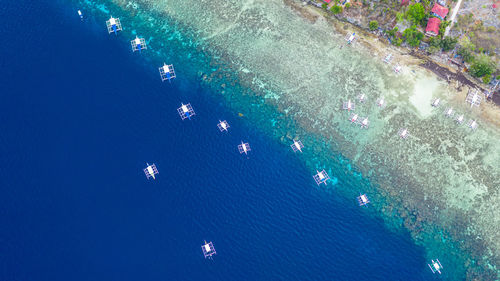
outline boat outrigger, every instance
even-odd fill
[[[353,123],[357,124],[359,116],[358,115],[358,114],[353,113],[350,118],[351,123]]]
[[[359,194],[361,195],[357,197],[359,205],[360,206],[364,206],[368,204],[369,202],[370,204],[370,202],[367,196],[365,195],[367,194]]]
[[[355,33],[350,34],[352,35],[348,35],[347,34],[346,39],[348,45],[354,43],[355,39],[356,41],[356,37]]]
[[[360,96],[359,94],[358,100],[359,98],[359,102],[364,103],[366,100],[366,95],[365,94],[361,94]]]
[[[122,30],[122,28],[121,23],[119,18],[113,18],[112,15],[108,21],[106,21],[106,22],[108,33],[115,33],[116,36],[117,32]]]
[[[402,67],[398,64],[396,64],[393,69],[396,74],[397,74],[401,73],[402,69]]]
[[[154,179],[155,179],[155,175],[159,174],[159,173],[154,163],[150,165],[147,162],[147,167],[143,170],[147,178],[148,179],[152,177]]]
[[[479,106],[481,102],[482,97],[479,95],[478,90],[474,90],[471,92],[469,92],[466,98],[466,102],[470,103],[471,104],[471,108],[474,106],[479,107]]]
[[[176,78],[176,76],[174,68],[172,64],[168,65],[164,63],[164,65],[160,67],[159,66],[159,71],[162,81],[168,80],[170,83],[170,80]]]
[[[227,132],[229,127],[230,127],[227,121],[225,120],[223,121],[219,120],[219,124],[218,122],[217,126],[221,132],[224,131],[226,131]]]
[[[444,113],[446,117],[452,117],[453,115],[453,108],[449,107],[451,108],[446,109]]]
[[[239,146],[238,144],[238,149],[240,153],[241,154],[246,153],[244,154],[248,155],[248,152],[252,150],[251,149],[248,143],[244,143],[243,140]]]
[[[384,58],[384,62],[387,64],[389,64],[391,62],[392,58],[392,54],[390,53]]]
[[[314,179],[318,186],[319,185],[323,183],[326,185],[327,185],[327,180],[330,179],[329,175],[327,174],[325,170],[320,171],[322,172],[318,171],[317,170],[317,174],[313,176]]]
[[[352,101],[351,103],[351,100],[347,100],[349,101],[343,103],[343,109],[346,110],[351,111],[349,110],[353,110],[355,109],[355,105]]]
[[[430,104],[434,107],[439,107],[440,103],[440,99],[438,98],[434,99],[434,101]]]
[[[302,152],[302,149],[304,146],[300,140],[294,140],[292,144],[291,145],[292,150],[295,152],[299,151]]]
[[[378,99],[377,102],[377,106],[382,108],[383,107],[385,106],[385,99],[382,97]]]
[[[478,125],[478,124],[475,120],[471,119],[468,124],[468,127],[473,130],[477,129]]]
[[[137,35],[136,38],[132,40],[131,41],[131,45],[133,52],[137,51],[141,52],[143,50],[147,49],[147,46],[144,38],[139,38]]]
[[[195,113],[192,107],[189,103],[185,105],[182,102],[181,104],[181,108],[180,106],[177,110],[182,120],[187,119],[191,120],[191,117],[195,115]]]
[[[216,252],[212,242],[208,242],[204,241],[205,244],[201,246],[202,250],[203,253],[205,258],[212,258],[212,256],[216,254]]]
[[[409,135],[409,133],[407,129],[405,128],[403,128],[398,131],[398,136],[403,139],[407,139]]]
[[[429,267],[434,274],[437,272],[440,274],[441,274],[441,269],[442,271],[443,267],[438,259],[435,260],[437,261],[431,260],[431,264],[428,264]]]
[[[364,117],[366,118],[362,118],[364,119],[360,122],[361,128],[368,128],[369,124],[369,121],[367,117]]]

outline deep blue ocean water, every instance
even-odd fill
[[[107,34],[104,24],[88,15],[82,23],[74,6],[48,1],[6,1],[0,9],[1,58],[0,67],[0,280],[357,280],[433,280],[422,248],[415,245],[407,233],[391,231],[352,200],[347,200],[317,187],[312,178],[313,173],[289,147],[284,147],[225,107],[222,99],[202,88],[199,81],[188,81],[189,88],[161,82],[155,66],[144,65],[147,52],[131,53],[127,38]],[[181,102],[190,102],[198,114],[190,121],[181,121],[176,111]],[[213,260],[204,260],[201,249],[204,240],[213,241],[217,254]],[[146,179],[142,170],[147,162],[155,163],[160,172],[156,181]],[[242,140],[248,141],[252,148],[249,157],[238,155],[237,144]],[[229,133],[220,133],[215,125],[219,119],[227,119],[231,126]]]

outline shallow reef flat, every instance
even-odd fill
[[[154,1],[150,0],[126,1],[102,1],[82,2],[107,14],[112,9],[121,9],[135,29],[139,29],[150,36],[151,45],[158,56],[181,56],[165,46],[174,44],[211,56],[204,67],[194,64],[189,75],[198,76],[232,100],[246,100],[244,96],[229,89],[236,84],[250,91],[240,93],[255,95],[265,106],[278,112],[282,118],[273,121],[272,127],[283,136],[282,141],[286,144],[295,133],[314,137],[318,142],[327,141],[331,151],[340,152],[362,176],[377,184],[377,193],[372,200],[377,209],[388,222],[400,220],[402,225],[407,228],[418,243],[426,247],[429,257],[448,255],[455,265],[456,273],[452,280],[468,279],[493,280],[500,277],[500,157],[500,130],[482,119],[482,108],[471,108],[465,102],[465,93],[452,92],[445,82],[415,66],[403,66],[402,74],[397,75],[368,49],[358,44],[345,47],[344,34],[337,33],[332,25],[320,16],[305,17],[289,4],[300,6],[300,2],[273,0]],[[349,122],[349,112],[342,110],[342,103],[349,99],[357,103],[354,112],[370,120],[370,127],[365,130]],[[337,160],[329,158],[329,153],[315,148],[310,157],[326,165]],[[461,126],[443,114],[447,107],[454,107],[456,114],[464,114],[465,122]],[[244,113],[265,125],[264,114],[259,114],[259,105]],[[400,128],[407,128],[411,136],[403,140],[397,136]],[[471,119],[477,120],[479,128],[473,131],[466,126]],[[437,108],[430,106],[434,98],[441,98],[441,106]],[[387,105],[381,108],[376,105],[376,100],[383,97]],[[357,99],[360,94],[365,94],[368,100],[362,104]],[[338,191],[350,197],[354,192],[347,190]],[[231,85],[228,76],[236,76]],[[344,189],[341,181],[335,186]],[[309,159],[308,165],[315,166]]]

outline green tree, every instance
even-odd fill
[[[432,54],[436,53],[440,51],[440,48],[435,46],[431,46],[427,49],[427,53],[428,51],[431,55]]]
[[[406,41],[410,46],[415,47],[419,46],[422,39],[423,39],[424,35],[421,31],[420,33],[416,28],[416,25],[414,25],[410,28],[408,28],[403,32],[403,36],[404,36]]]
[[[439,30],[439,36],[441,37],[443,36],[446,29],[449,26],[450,22],[448,21],[443,21],[440,23]]]
[[[432,47],[434,47],[440,50],[441,48],[441,40],[439,38],[435,37],[431,37],[429,40],[429,45]]]
[[[474,56],[473,52],[469,49],[467,48],[463,48],[463,47],[459,49],[457,53],[462,57],[465,62],[469,63],[473,61],[474,60]]]
[[[415,24],[419,24],[425,17],[425,10],[422,4],[421,3],[417,3],[409,6],[409,9],[407,13],[407,18]]]
[[[404,14],[399,12],[397,12],[396,17],[396,19],[398,23],[402,21],[403,21],[404,17]]]
[[[351,7],[351,5],[352,4],[348,3],[345,5],[345,9],[347,9]]]
[[[385,33],[387,33],[389,37],[393,37],[395,36],[397,31],[398,31],[398,27],[397,26],[395,27],[391,30],[389,30]]]
[[[378,29],[379,25],[379,24],[375,19],[374,21],[370,21],[369,25],[369,29],[373,31],[377,29]]]
[[[475,45],[469,41],[465,41],[467,42],[463,42],[461,47],[460,48],[457,53],[461,56],[465,62],[470,63],[474,60],[474,55]]]
[[[492,75],[489,74],[485,75],[482,79],[482,81],[486,84],[490,83],[491,81],[491,76]]]
[[[335,6],[332,6],[331,10],[333,13],[334,14],[338,14],[343,12],[343,10],[342,6],[337,5],[333,5]]]
[[[494,63],[489,56],[482,54],[481,53],[474,61],[471,66],[469,70],[471,74],[475,77],[482,77],[486,75],[491,75],[495,70],[495,65]]]
[[[440,41],[440,46],[442,49],[442,50],[446,52],[455,48],[456,42],[457,44],[457,40],[458,39],[447,36]]]

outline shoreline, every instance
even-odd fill
[[[360,26],[340,18],[326,14],[326,11],[308,2],[298,2],[295,0],[284,0],[284,3],[296,12],[303,18],[314,24],[320,17],[327,21],[334,29],[337,34],[344,34],[355,31],[357,35],[357,42],[362,45],[368,51],[375,51],[374,55],[382,61],[387,53],[391,53],[394,60],[400,61],[403,68],[414,68],[429,72],[439,79],[446,82],[449,90],[455,94],[454,100],[458,101],[457,96],[465,101],[467,93],[472,89],[476,89],[483,93],[487,90],[484,86],[473,79],[464,73],[456,70],[435,60],[430,56],[422,53],[415,49],[410,49],[403,47],[392,45],[381,37]],[[500,128],[500,94],[494,94],[489,98],[484,97],[480,110],[480,116],[496,127]]]
[[[334,16],[327,15],[324,10],[308,2],[305,4],[300,5],[291,0],[284,0],[285,3],[298,12],[305,18],[313,23],[321,16],[335,27],[336,31],[340,33],[344,30],[352,29],[356,29],[358,35],[361,31],[362,36],[357,37],[359,42],[360,38],[368,47],[377,50],[381,48],[378,46],[374,46],[373,42],[369,42],[370,39],[374,39],[383,45],[388,50],[396,50],[401,55],[410,55],[416,59],[423,60],[423,62],[413,64],[421,67],[434,73],[435,75],[444,80],[451,86],[453,82],[459,82],[461,85],[455,88],[459,88],[463,85],[479,89],[483,91],[487,90],[484,86],[462,72],[453,69],[435,60],[430,56],[413,49],[392,45],[383,38],[356,24],[333,15]],[[493,101],[496,105],[500,107],[500,96],[494,95],[489,100]],[[306,8],[308,12],[314,13],[316,15],[312,15],[304,11]],[[348,25],[342,28],[339,27],[340,24]]]
[[[318,81],[321,87],[314,89],[305,88],[304,85],[299,82],[297,83],[293,83],[297,80],[290,81],[286,80],[286,76],[277,76],[274,74],[279,74],[282,72],[286,72],[287,69],[291,69],[290,65],[286,65],[286,63],[291,61],[285,61],[286,57],[281,57],[280,54],[282,53],[275,53],[271,52],[262,54],[262,50],[266,51],[269,49],[259,49],[257,53],[253,52],[252,45],[237,45],[234,47],[239,47],[246,52],[244,52],[245,56],[237,57],[242,54],[235,52],[233,47],[236,43],[232,43],[230,49],[225,49],[229,46],[224,44],[224,42],[234,42],[233,39],[242,39],[231,33],[226,33],[224,32],[230,28],[224,29],[213,28],[212,30],[209,26],[207,29],[202,30],[205,36],[210,39],[215,38],[206,44],[213,44],[213,46],[208,49],[206,53],[214,53],[220,55],[217,59],[213,59],[213,64],[210,62],[211,69],[206,69],[206,75],[203,75],[203,77],[208,76],[207,82],[210,86],[214,88],[215,92],[221,89],[221,94],[228,95],[227,99],[230,100],[237,101],[233,104],[233,108],[241,107],[247,111],[238,109],[236,112],[244,112],[245,116],[249,116],[249,118],[254,118],[254,121],[268,121],[266,120],[261,120],[259,115],[257,116],[261,110],[260,105],[259,108],[254,107],[246,108],[251,103],[247,102],[240,103],[240,102],[236,100],[241,100],[241,96],[239,94],[231,93],[231,89],[236,83],[241,84],[246,88],[253,89],[253,93],[248,93],[249,96],[254,96],[257,98],[253,98],[250,100],[257,100],[256,104],[263,105],[269,105],[272,107],[276,107],[276,118],[272,119],[277,123],[277,127],[269,128],[274,131],[278,129],[278,134],[285,134],[288,129],[287,122],[292,123],[297,122],[304,131],[303,133],[304,135],[299,134],[300,137],[306,138],[305,134],[310,134],[316,131],[315,135],[324,136],[325,143],[327,142],[334,145],[344,155],[349,159],[353,159],[352,163],[357,166],[364,166],[370,169],[370,162],[383,164],[385,165],[379,165],[376,167],[384,167],[385,172],[390,172],[391,168],[396,172],[413,171],[410,169],[400,169],[400,170],[396,167],[384,164],[395,164],[399,163],[397,159],[400,159],[407,156],[403,155],[397,155],[393,152],[399,152],[397,151],[393,151],[390,153],[382,151],[378,158],[376,157],[372,159],[364,157],[360,157],[356,155],[356,147],[352,147],[352,141],[348,138],[358,133],[342,131],[342,126],[338,126],[342,122],[346,122],[342,116],[337,108],[339,102],[341,97],[337,95],[328,94],[332,89],[336,89],[338,94],[341,91],[345,91],[346,87],[341,88],[333,88],[341,83],[344,83],[345,76],[341,76],[345,69],[355,74],[363,74],[359,71],[348,70],[351,65],[347,64],[338,64],[346,60],[343,58],[336,61],[335,60],[335,64],[331,63],[323,65],[324,56],[320,59],[317,58],[316,61],[311,61],[309,56],[312,55],[316,56],[316,52],[320,49],[326,54],[326,57],[331,58],[333,56],[328,56],[328,52],[333,49],[337,49],[336,47],[332,46],[325,46],[329,44],[329,38],[325,38],[324,34],[330,34],[330,32],[326,32],[322,25],[322,30],[323,34],[319,33],[324,36],[322,38],[328,40],[323,40],[319,41],[326,44],[324,45],[317,45],[308,44],[309,47],[310,48],[300,49],[302,52],[299,53],[297,52],[293,62],[292,66],[296,64],[296,59],[300,59],[302,64],[310,69],[322,70],[321,66],[331,67],[332,65],[336,68],[326,74],[325,73],[326,78],[322,80],[318,79],[319,80],[313,79],[318,75],[312,75],[308,76],[309,80],[308,81],[308,85],[318,85]],[[431,220],[437,218],[442,214],[440,211],[424,209],[422,213],[420,212],[407,212],[414,209],[413,201],[405,205],[402,204],[406,202],[400,202],[399,201],[393,204],[389,204],[388,209],[392,210],[393,206],[394,209],[402,212],[399,216],[404,223],[404,227],[401,229],[407,228],[411,228],[418,225],[423,218],[432,218],[428,220]],[[363,152],[367,152],[362,156],[369,155],[375,155],[378,151],[374,148],[380,147],[384,147],[392,149],[396,149],[400,148],[401,152],[403,152],[408,149],[416,149],[412,147],[412,141],[406,143],[398,142],[390,131],[396,129],[397,132],[397,127],[393,128],[389,128],[392,126],[387,126],[387,130],[385,134],[383,130],[370,130],[371,134],[370,139],[373,140],[371,137],[378,138],[378,145],[373,146],[373,145],[368,146]],[[394,54],[398,56],[398,60],[404,61],[405,65],[411,66],[418,65],[422,63],[421,59],[416,58],[412,56],[407,53],[402,53],[401,50],[389,47],[384,43],[370,33],[366,32],[359,32],[367,35],[366,41],[360,40],[359,41],[362,48],[365,42],[370,45],[373,44],[380,44],[381,47],[377,48],[373,48],[369,50],[382,50],[382,51],[377,53],[375,59],[383,59],[386,50],[390,49]],[[379,113],[373,113],[373,126],[376,128],[381,128],[385,125],[381,123],[387,123],[387,125],[397,126],[405,124],[404,122],[398,122],[398,111],[393,109],[396,107],[390,107],[383,112]],[[401,182],[396,179],[393,183],[389,179],[387,182],[387,186],[383,187],[388,189],[385,194],[387,194],[397,198],[401,188],[405,188],[407,185],[411,186],[414,182],[410,181],[406,181],[405,179],[414,175],[408,172],[408,177],[401,178]],[[283,40],[284,39],[280,38],[282,33],[277,32],[283,30],[283,25],[276,25],[276,29],[274,30],[271,28],[271,32],[268,37],[262,36],[258,33],[259,36],[252,37],[253,39],[257,38],[258,39],[264,38],[269,40],[262,42],[269,43],[274,43],[279,45],[274,45],[275,49],[283,50],[282,46],[280,45]],[[372,93],[376,94],[381,93],[377,90],[384,90],[384,88],[377,88],[376,85],[371,88],[364,88],[361,86],[367,85],[366,81],[371,82],[380,82],[381,80],[365,80],[364,75],[360,75],[356,76],[354,75],[350,77],[363,77],[358,80],[350,81],[356,84],[354,85],[360,87],[357,89],[364,89],[373,90]],[[416,130],[418,129],[416,124],[412,124],[416,126],[415,127],[413,132],[417,138],[414,139],[414,143],[423,148],[427,147],[432,149],[426,150],[420,150],[419,153],[427,153],[432,156],[431,153],[434,153],[435,149],[434,143],[418,143],[418,134],[422,133],[423,136],[423,132],[417,132]],[[306,34],[315,34],[315,29],[302,29],[302,23],[298,23],[299,19],[295,22],[295,27],[299,27],[299,29],[295,29],[284,36],[288,35],[288,38],[297,38],[296,30],[303,30],[308,31],[301,34],[304,38],[311,38]],[[299,102],[301,97],[295,94],[299,92],[303,92],[308,95],[307,97],[311,98],[311,102],[313,102],[313,107],[308,106],[304,107]],[[310,167],[312,167],[320,162],[322,165],[327,164],[331,164],[330,160],[328,159],[328,155],[325,155],[325,157],[314,157],[314,163],[306,161],[306,164]],[[460,156],[460,153],[465,153],[470,154],[471,150],[467,147],[458,147],[463,149],[463,152],[457,151],[459,152],[452,151],[445,151],[449,148],[444,147],[440,147],[440,152],[444,152],[452,156]],[[361,53],[367,50],[359,51],[354,49],[359,49],[356,45],[355,48],[344,48],[341,53],[334,50],[334,53],[340,53],[343,55],[352,55],[351,58],[357,57],[357,55],[352,53]],[[227,74],[225,69],[232,69],[237,71],[238,80],[237,78],[233,84],[233,82],[225,81],[225,75],[229,75],[229,70]],[[273,64],[265,64],[264,66],[258,62],[267,60],[273,62],[273,59],[281,59],[281,64],[274,64],[277,65],[284,65],[280,68],[274,68],[272,67],[266,68],[264,67]],[[318,19],[319,16],[316,15],[316,12],[307,12],[307,9],[303,9],[304,13],[306,13],[306,18],[314,23],[314,21]],[[332,22],[336,24],[339,28],[339,30],[342,30],[342,26],[345,30],[339,32],[344,35],[350,27],[338,21],[328,20],[328,22]],[[289,43],[296,43],[294,44],[289,45],[296,50],[301,47],[307,44],[300,42],[293,41]],[[467,260],[465,264],[467,269],[471,268],[467,265],[474,264],[481,260],[475,259]],[[287,23],[291,20],[295,20],[296,15],[293,15],[293,17],[285,18],[278,18],[283,23]],[[264,27],[273,27],[272,23],[265,22],[263,25],[256,28],[260,32]],[[419,182],[415,182],[414,189],[408,191],[416,191],[421,187],[426,187],[425,182],[420,182],[424,185],[416,185]],[[436,134],[437,132],[432,130],[432,126],[425,127],[421,124],[417,125],[422,127],[422,129],[426,129],[425,134],[427,134],[429,129]],[[381,69],[381,68],[370,63],[373,67],[369,69],[375,72],[375,71]],[[231,28],[238,27],[232,20],[228,20],[230,23],[229,27]],[[454,145],[457,140],[461,141],[463,138],[463,133],[462,135],[452,140]],[[419,193],[411,196],[416,198],[416,200],[420,199],[423,195]],[[365,172],[361,173],[369,179],[371,171]],[[408,159],[414,161],[414,163],[423,164],[427,163],[417,162],[419,157],[412,159]],[[247,60],[248,58],[253,56],[258,58],[258,60],[252,61]],[[248,37],[244,37],[242,41],[235,41],[238,43],[247,42]],[[215,18],[219,19],[219,11],[215,11],[211,13],[218,17]],[[470,167],[467,168],[472,168],[474,165],[474,163],[462,163]],[[325,95],[331,99],[327,99],[327,106],[323,103]],[[424,202],[427,204],[433,204],[433,198],[430,198],[429,201]],[[280,4],[281,5],[276,5],[276,9],[282,9],[284,5]],[[382,122],[392,117],[392,121],[397,121],[395,122]],[[360,141],[361,145],[364,142],[363,135],[357,135],[361,136]],[[323,149],[321,147],[317,149],[313,147],[316,150],[312,153],[318,152]],[[184,14],[182,19],[181,17],[181,21],[186,20],[188,17]],[[265,16],[258,15],[257,19],[262,20]],[[282,81],[286,81],[290,84],[283,83],[282,85],[277,83]],[[319,112],[316,108],[326,109],[325,111]],[[340,39],[338,32],[333,36],[338,37],[335,39]],[[169,11],[171,15],[176,15],[175,11]],[[298,134],[293,134],[293,130],[290,134],[290,138]],[[461,99],[460,95],[456,95],[456,100]],[[320,71],[308,72],[311,73],[323,73]],[[280,78],[281,80],[275,79],[277,80],[273,80],[274,76]],[[218,87],[217,83],[224,83],[220,85],[220,89],[216,87]],[[397,205],[400,203],[403,205],[400,209]],[[425,240],[419,238],[416,240],[421,242]],[[284,0],[289,2],[292,1],[292,5],[295,0]],[[355,95],[358,93],[351,92],[350,95]],[[393,154],[394,153],[394,158],[387,157]],[[444,239],[451,238],[447,234]],[[478,174],[483,174],[482,171],[477,171]],[[387,175],[386,180],[392,175],[388,174]],[[472,240],[470,240],[472,245],[476,242]],[[375,78],[367,74],[368,78]],[[392,74],[389,80],[395,77]],[[269,126],[260,125],[260,127],[267,127]],[[385,183],[382,179],[379,183]],[[384,215],[380,215],[380,217],[386,216],[384,211]],[[464,238],[470,239],[470,235]],[[299,99],[294,100],[295,97],[299,97]],[[257,33],[251,33],[251,35],[255,35]],[[220,38],[225,38],[222,42]],[[262,44],[266,46],[269,46],[269,44]],[[407,123],[406,124],[412,126],[411,121],[410,124]],[[242,10],[243,10],[248,7],[243,7]],[[342,38],[341,42],[344,43],[343,38]],[[424,99],[425,105],[428,105]],[[429,253],[433,255],[438,253]],[[303,7],[300,3],[298,6]],[[229,23],[223,22],[224,25]],[[399,84],[404,82],[398,81]],[[260,23],[263,21],[255,21]],[[332,37],[330,41],[334,41]],[[276,88],[276,92],[272,91]],[[342,145],[342,147],[338,147],[338,145]],[[436,171],[440,169],[432,169]],[[346,173],[350,173],[349,171],[345,171]],[[193,13],[197,16],[198,13]],[[231,85],[231,88],[226,86]],[[335,147],[334,148],[329,150],[335,150]],[[374,198],[375,201],[379,198]],[[443,199],[443,204],[446,203]],[[211,17],[212,14],[208,13]],[[287,93],[286,95],[281,92]],[[259,98],[258,97],[262,97],[262,100]],[[317,47],[319,49],[313,49]],[[365,54],[363,57],[367,57]],[[347,84],[341,84],[342,86]],[[225,90],[228,93],[224,93]],[[286,117],[292,117],[290,118],[284,118]],[[285,119],[291,119],[291,121]],[[339,121],[340,119],[345,121]],[[279,138],[280,136],[274,136]],[[388,143],[391,146],[387,146]],[[469,192],[467,190],[463,192]],[[374,193],[372,196],[376,196]],[[450,266],[448,263],[448,269]],[[368,41],[371,39],[372,42]],[[267,28],[263,30],[268,30]],[[393,80],[398,80],[397,78]],[[389,85],[394,85],[393,83]],[[375,110],[377,112],[381,112],[376,110]],[[348,190],[344,192],[349,192]],[[382,197],[377,195],[377,197]],[[387,214],[390,216],[392,214]],[[494,237],[493,235],[489,237]],[[371,54],[371,51],[368,53]],[[303,129],[307,128],[308,130]],[[368,134],[368,131],[365,133]],[[424,224],[425,222],[420,223]],[[175,19],[179,19],[178,17]],[[273,37],[273,35],[277,37]],[[461,249],[461,251],[465,249]],[[172,7],[169,8],[173,9]],[[245,12],[249,13],[248,11]],[[268,72],[261,72],[266,71]],[[430,233],[433,234],[434,232]],[[420,76],[420,70],[419,73]],[[414,223],[417,222],[417,224]],[[464,224],[465,227],[465,221]],[[375,77],[376,78],[380,77]]]
[[[395,48],[401,53],[405,53],[419,59],[425,60],[426,62],[422,64],[422,67],[431,71],[439,77],[450,83],[454,81],[458,81],[468,86],[477,88],[485,91],[487,90],[482,83],[475,81],[473,77],[469,77],[462,72],[451,68],[437,61],[427,54],[420,52],[416,48],[411,49],[404,47],[392,45],[388,42],[381,42],[384,38],[373,33],[369,30],[361,26],[342,18],[337,17],[337,15],[327,15],[324,10],[308,1],[307,0],[304,7],[308,7],[316,13],[335,25],[334,21],[348,25],[352,28],[354,28],[363,33],[365,37],[369,36],[377,39],[388,48]],[[498,101],[497,105],[500,106],[500,98],[496,98],[493,100]],[[284,3],[291,4],[291,0],[285,0]],[[336,28],[339,33],[341,31],[337,28]],[[292,8],[298,7],[296,6]]]
[[[362,52],[368,52],[378,59],[382,60],[388,52],[393,53],[393,60],[399,61],[403,68],[423,71],[429,73],[440,81],[446,82],[446,92],[451,95],[447,99],[454,104],[464,106],[467,92],[472,88],[483,90],[483,87],[462,73],[457,71],[434,60],[430,57],[412,50],[391,45],[380,37],[352,23],[326,15],[324,10],[311,5],[301,5],[292,0],[285,0],[286,5],[300,16],[313,24],[318,20],[324,19],[333,29],[336,34],[343,36],[355,31],[358,36],[356,44],[362,47],[355,47]],[[496,254],[488,257],[488,251],[497,252],[476,240],[465,244],[464,240],[472,239],[470,235],[462,233],[457,229],[450,238],[460,246],[460,251],[464,254],[469,255],[464,264],[467,268],[466,280],[473,280],[479,276],[488,280],[494,280],[492,276],[483,275],[487,272],[476,271],[480,268],[491,270],[491,273],[500,277],[499,273],[496,268],[499,260]],[[500,97],[494,95],[487,101],[485,97],[479,108],[475,111],[475,115],[483,120],[486,128],[489,123],[496,132],[500,127]],[[416,213],[412,207],[404,204],[399,215],[404,221],[404,227],[413,233],[413,222],[408,223],[407,218],[413,217],[417,228],[420,224],[423,214]],[[496,232],[489,232],[489,234],[482,233],[487,237],[476,236],[476,238],[484,241],[493,238],[484,239]],[[468,218],[458,224],[462,226],[469,228],[465,222],[471,220]],[[421,238],[416,238],[416,242],[429,242]],[[418,237],[422,229],[418,229],[414,234]],[[384,194],[392,196],[393,194],[384,190]],[[385,182],[381,180],[376,182],[380,184]],[[437,212],[431,212],[431,215],[437,215]],[[432,223],[434,219],[430,219],[427,223]],[[389,180],[386,184],[391,184]]]

